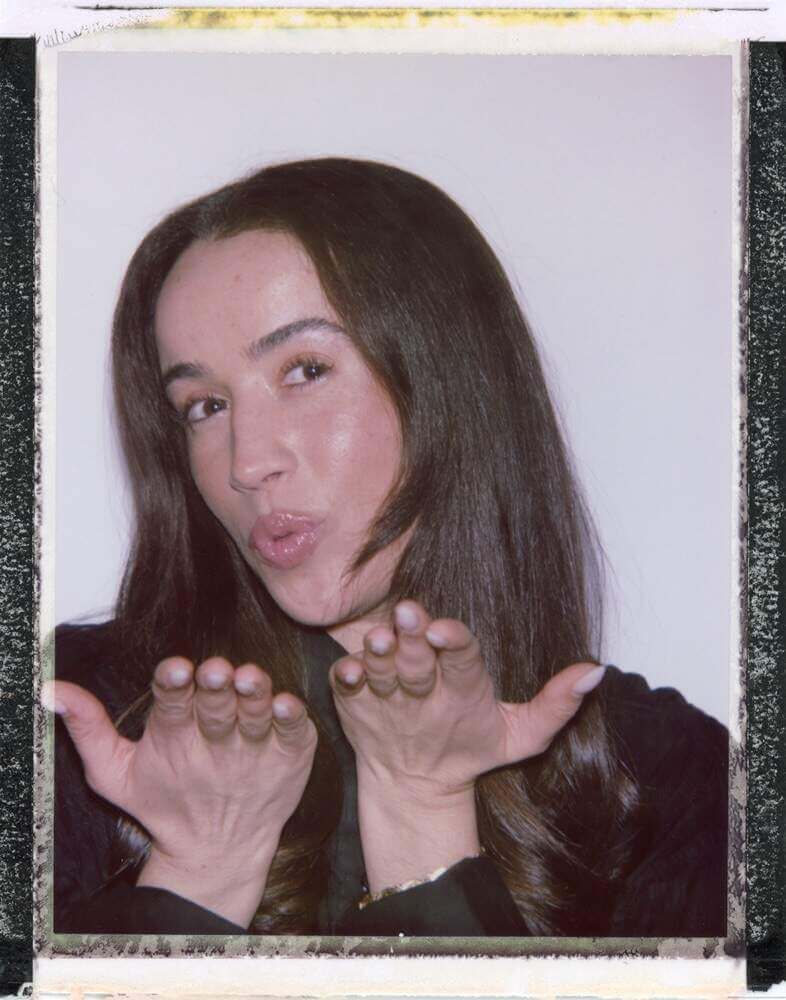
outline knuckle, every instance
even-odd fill
[[[432,649],[425,643],[418,643],[416,647],[402,650],[396,658],[396,668],[400,675],[402,672],[419,673],[432,669],[436,662],[436,657]]]
[[[379,657],[367,656],[364,661],[364,668],[368,676],[388,676],[395,673],[396,665],[393,657]]]
[[[405,692],[412,697],[421,698],[427,697],[432,692],[434,685],[432,681],[426,682],[414,682],[401,685]]]
[[[481,656],[480,647],[476,638],[470,635],[468,642],[457,643],[454,649],[443,654],[445,656],[449,658],[451,665],[457,669],[467,669],[476,665]]]
[[[366,686],[375,694],[390,692],[398,686],[398,678],[394,675],[389,674],[379,675],[373,675],[369,674],[366,678]]]
[[[188,715],[189,706],[187,701],[179,700],[160,699],[156,701],[156,712],[159,717],[170,718],[176,718]]]
[[[257,740],[262,739],[268,733],[270,726],[261,722],[238,721],[238,730],[246,738]]]
[[[379,680],[381,681],[369,684],[369,688],[375,696],[383,698],[389,698],[399,687],[398,680]]]
[[[199,721],[200,727],[204,730],[212,732],[228,730],[235,724],[236,718],[234,714],[231,715],[222,713],[215,715],[200,715]]]
[[[416,686],[431,682],[435,673],[435,661],[429,662],[422,662],[411,664],[402,664],[397,671],[399,682],[407,685]]]
[[[366,678],[369,683],[383,683],[381,684],[395,683],[397,676],[397,666],[391,662],[386,663],[370,664],[364,664],[364,669]]]
[[[252,722],[256,724],[264,720],[269,721],[271,716],[271,707],[269,699],[255,699],[241,700],[238,704],[238,717]]]

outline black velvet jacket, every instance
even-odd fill
[[[713,937],[726,935],[728,735],[724,727],[689,704],[671,688],[651,691],[641,677],[610,668],[604,680],[608,720],[622,756],[654,813],[653,834],[644,853],[609,907],[608,937]],[[357,796],[353,752],[340,728],[327,682],[328,667],[344,652],[327,634],[309,634],[304,638],[310,667],[310,709],[319,715],[333,744],[344,781],[343,813],[331,844],[329,889],[319,914],[320,933],[384,936],[525,936],[529,933],[494,863],[485,857],[461,861],[436,880],[387,897],[358,911],[357,900],[363,895],[365,875],[357,819]],[[248,931],[169,891],[137,886],[122,876],[113,878],[109,868],[110,843],[120,813],[86,786],[79,757],[60,719],[56,727],[55,796],[54,933],[244,934]],[[129,702],[118,703],[120,679],[112,665],[107,626],[62,626],[56,633],[56,675],[93,691],[114,715]]]

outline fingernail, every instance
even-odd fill
[[[66,715],[66,706],[55,697],[55,688],[52,682],[47,681],[42,686],[40,694],[40,703],[47,710],[59,715]]]
[[[359,667],[352,665],[344,670],[340,675],[343,683],[349,686],[354,686],[361,680],[362,672]]]
[[[280,720],[288,720],[291,715],[288,703],[282,703],[274,702],[272,709],[274,717]]]
[[[190,672],[184,667],[175,667],[170,670],[167,676],[168,682],[172,687],[180,687],[186,683],[190,676]]]
[[[586,673],[572,688],[572,692],[577,695],[584,695],[588,693],[598,686],[604,677],[606,670],[606,665],[599,665]]]
[[[426,631],[426,638],[431,645],[438,648],[444,648],[447,644],[447,640],[440,635],[431,631]]]
[[[234,684],[236,690],[240,693],[246,695],[253,695],[257,690],[257,686],[253,681],[245,678],[236,678]]]
[[[415,610],[410,605],[398,605],[395,611],[395,619],[398,626],[406,631],[414,631],[418,625],[418,616]]]
[[[208,674],[204,678],[203,683],[206,688],[213,690],[219,690],[228,686],[227,679],[221,674]]]
[[[388,638],[381,636],[376,636],[369,639],[370,650],[377,655],[384,655],[389,651],[391,644]]]

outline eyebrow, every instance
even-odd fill
[[[243,349],[242,354],[250,361],[256,361],[292,337],[302,333],[320,330],[342,334],[346,332],[337,324],[323,317],[307,317],[281,326],[257,339]],[[208,376],[212,373],[208,367],[198,362],[182,362],[168,367],[162,376],[163,386],[165,390],[176,380],[185,379],[196,379]]]

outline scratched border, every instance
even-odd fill
[[[747,841],[747,988],[761,990],[786,979],[786,840],[784,836],[784,803],[786,799],[786,676],[784,668],[786,579],[786,449],[786,236],[783,225],[786,203],[786,44],[758,43],[750,45],[749,254],[748,520],[748,610],[749,622],[747,687],[748,722],[746,748],[748,770]]]
[[[0,200],[0,389],[3,405],[0,457],[0,529],[2,540],[2,585],[0,589],[0,736],[3,764],[0,774],[0,992],[17,992],[32,976],[33,757],[32,664],[35,630],[35,562],[33,558],[34,484],[35,147],[35,43],[33,39],[0,39],[0,175],[3,184]]]
[[[595,7],[582,9],[446,7],[429,9],[401,7],[372,8],[336,7],[330,8],[221,8],[213,9],[181,7],[158,19],[137,25],[142,28],[235,29],[287,27],[292,28],[372,28],[475,27],[489,26],[511,28],[529,24],[575,24],[584,22],[607,23],[670,20],[676,9],[614,8]]]
[[[432,955],[521,955],[658,954],[662,941],[658,939],[532,939],[512,941],[504,939],[423,939],[401,942],[395,939],[373,939],[353,940],[349,953],[346,938],[309,939],[293,951],[292,938],[262,939],[246,938],[172,939],[84,938],[68,935],[51,938],[49,954],[91,955],[125,954],[166,955],[275,954]],[[152,26],[207,28],[244,26],[238,22],[247,17],[249,27],[280,27],[283,18],[304,17],[297,27],[333,27],[356,26],[413,28],[439,23],[488,24],[514,26],[535,18],[576,20],[582,17],[598,18],[600,11],[476,11],[391,9],[371,11],[333,9],[300,11],[225,11],[181,10]],[[613,18],[662,17],[663,12],[629,10],[608,12]],[[732,826],[732,843],[741,851],[742,828]],[[731,935],[725,942],[726,952],[739,954],[739,944]],[[731,863],[733,869],[740,856],[733,848]],[[707,957],[719,942],[708,948],[705,941],[703,951]],[[768,328],[772,339],[777,324],[772,320]],[[735,888],[741,902],[742,885]],[[738,753],[735,767],[742,765],[741,757]]]

